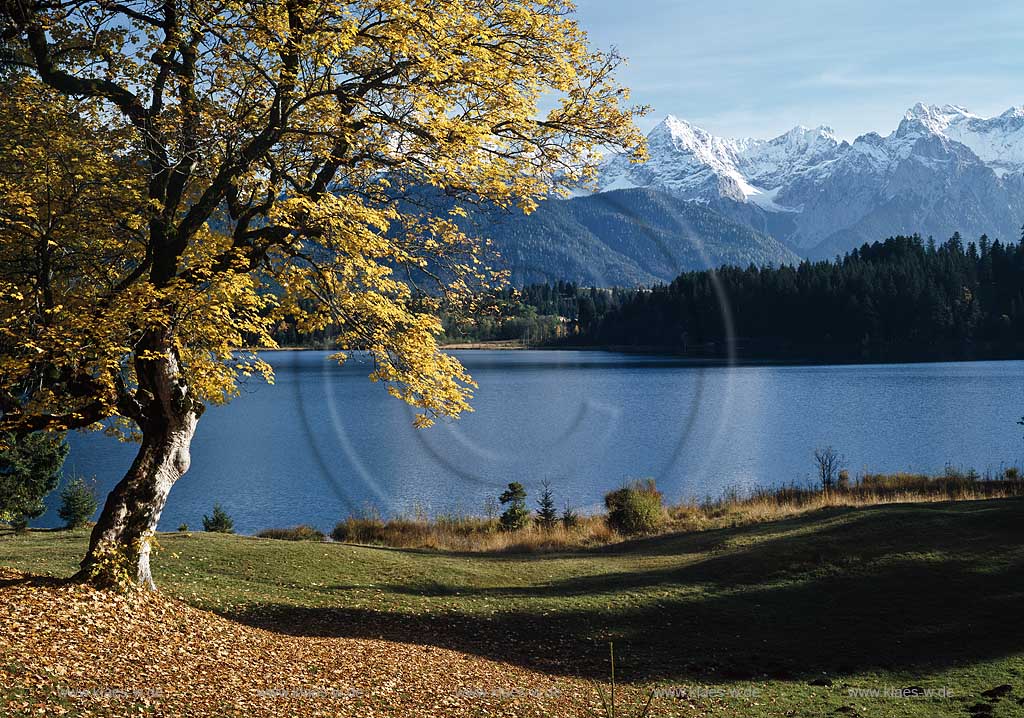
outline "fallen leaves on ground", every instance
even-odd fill
[[[534,716],[565,718],[588,715],[598,699],[592,686],[583,681],[553,676],[448,649],[382,640],[290,636],[241,624],[157,593],[115,594],[76,584],[38,579],[0,568],[0,716],[132,716],[340,716],[413,718],[422,717],[524,718]]]

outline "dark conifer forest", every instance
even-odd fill
[[[1015,356],[1024,341],[1024,245],[981,239],[967,243],[956,234],[944,243],[904,236],[864,245],[837,259],[768,268],[727,266],[718,269],[683,273],[669,284],[640,289],[587,288],[564,282],[501,292],[495,298],[502,309],[502,316],[481,319],[470,325],[447,322],[452,340],[518,339],[533,346],[586,346],[657,350],[695,356],[727,356],[731,336],[738,357],[865,361],[1002,357]]]

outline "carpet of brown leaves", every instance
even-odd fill
[[[127,716],[340,716],[413,718],[423,716],[513,717],[586,715],[596,699],[593,688],[584,681],[558,678],[447,649],[382,640],[294,637],[254,628],[190,606],[159,594],[117,595],[74,584],[40,581],[0,568],[0,716],[38,715]]]

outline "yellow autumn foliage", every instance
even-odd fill
[[[467,236],[459,222],[471,203],[529,212],[545,197],[592,179],[600,150],[617,149],[644,156],[627,93],[613,78],[621,58],[591,49],[566,0],[279,0],[38,2],[0,3],[10,59],[0,77],[0,423],[9,428],[77,428],[113,418],[129,433],[152,401],[139,369],[173,356],[172,375],[201,404],[225,402],[237,394],[239,376],[272,376],[268,365],[239,347],[273,346],[272,331],[286,317],[304,331],[339,328],[339,362],[356,350],[373,357],[372,380],[385,383],[393,395],[419,408],[418,425],[467,411],[474,383],[457,360],[437,348],[442,304],[471,302],[475,290],[503,281],[481,238]]]

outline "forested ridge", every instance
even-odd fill
[[[968,358],[1015,356],[1024,341],[1024,246],[983,237],[968,243],[956,235],[942,244],[916,236],[900,236],[865,245],[831,261],[803,261],[799,265],[761,268],[725,266],[716,270],[686,272],[667,285],[631,290],[583,288],[571,283],[529,286],[518,292],[505,291],[497,297],[506,310],[503,319],[483,319],[460,334],[479,340],[523,338],[533,345],[594,346],[654,349],[698,356],[727,354],[727,317],[731,317],[737,352],[741,358],[793,358],[862,360]]]
[[[640,189],[607,192],[565,200],[543,201],[529,216],[516,212],[473,212],[470,216],[477,224],[467,224],[467,231],[480,232],[491,240],[500,265],[510,270],[513,286],[542,282],[572,281],[585,286],[614,286],[635,287],[670,281],[682,271],[732,264],[778,264],[800,261],[797,255],[778,240],[704,203],[681,200],[666,193]]]

